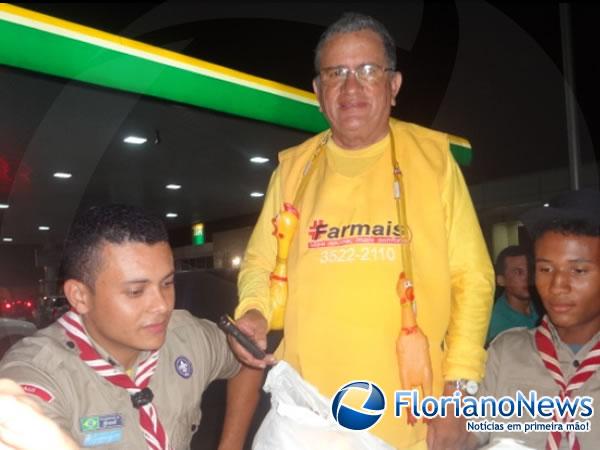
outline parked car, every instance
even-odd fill
[[[16,296],[9,289],[4,287],[0,287],[0,317],[25,320],[33,322],[36,322],[37,305],[37,301],[31,298]]]

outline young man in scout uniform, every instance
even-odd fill
[[[45,415],[54,421],[82,447],[169,450],[188,449],[193,434],[201,420],[200,402],[203,392],[211,381],[220,378],[230,378],[229,409],[243,411],[242,404],[256,401],[259,392],[246,389],[243,377],[250,369],[242,369],[229,349],[224,335],[213,323],[193,317],[187,311],[174,311],[174,262],[166,231],[161,221],[133,207],[113,205],[91,208],[75,220],[65,243],[63,258],[64,292],[72,308],[55,323],[19,343],[5,356],[0,365],[0,377],[13,379],[40,405]],[[248,424],[231,413],[236,426],[226,426],[221,443],[223,449],[241,448]]]
[[[551,202],[549,207],[535,209],[526,213],[522,219],[534,242],[535,284],[547,313],[540,326],[535,329],[520,328],[504,331],[490,345],[485,377],[479,394],[497,398],[508,396],[514,398],[519,389],[527,397],[531,391],[537,391],[537,396],[562,397],[590,396],[595,399],[600,391],[600,273],[600,191],[585,190],[564,193]],[[473,434],[470,438],[471,449],[501,438],[519,439],[525,445],[534,449],[589,450],[598,448],[600,440],[600,420],[597,413],[589,418],[590,427],[588,432],[539,432],[517,433],[509,431]],[[526,411],[521,418],[515,416],[504,420],[511,422],[556,421],[566,425],[570,418],[532,418]],[[573,420],[587,421],[576,416]]]

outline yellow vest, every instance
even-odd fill
[[[378,158],[365,154],[368,166],[357,174],[347,176],[336,170],[335,153],[329,147],[312,174],[303,197],[296,206],[300,213],[299,224],[288,261],[289,292],[284,325],[285,338],[278,352],[326,396],[332,396],[343,384],[356,379],[372,380],[383,389],[388,401],[387,411],[372,431],[399,449],[424,445],[426,426],[421,423],[414,427],[407,426],[405,417],[394,418],[393,393],[400,387],[395,351],[395,342],[401,327],[399,305],[394,286],[402,268],[395,202],[392,193],[393,177],[389,144]],[[485,357],[483,346],[491,309],[493,271],[464,180],[449,151],[448,135],[391,119],[390,123],[395,139],[397,156],[404,178],[408,224],[412,232],[412,252],[418,324],[429,339],[434,378],[434,394],[441,394],[444,379],[481,379]],[[262,212],[249,244],[239,279],[240,301],[236,317],[253,307],[268,315],[268,296],[263,286],[274,261],[276,245],[270,222],[284,202],[293,202],[304,168],[318,146],[319,134],[298,146],[280,153],[280,164],[272,179]]]

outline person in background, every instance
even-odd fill
[[[496,300],[493,310],[486,342],[486,346],[502,331],[515,327],[522,327],[533,328],[538,324],[539,315],[533,302],[529,289],[528,264],[527,252],[523,247],[513,245],[505,248],[498,254],[495,265],[497,286],[503,288],[503,293]]]
[[[516,398],[516,391],[522,391],[527,398],[532,390],[537,392],[537,398],[545,396],[557,398],[587,396],[597,399],[600,388],[600,267],[600,192],[591,190],[565,192],[552,200],[547,208],[542,207],[526,212],[521,219],[534,241],[535,284],[547,313],[538,327],[534,329],[519,328],[506,331],[496,338],[489,347],[488,361],[480,395],[498,398],[506,396]],[[573,420],[591,421],[588,432],[518,432],[504,431],[470,434],[468,449],[473,449],[491,442],[512,438],[520,440],[524,445],[536,449],[596,449],[600,440],[600,416],[596,414],[588,418],[574,417]],[[506,419],[492,418],[497,421],[504,420],[512,422],[553,421],[565,423],[571,419],[567,414],[564,419],[554,417],[543,419],[538,414],[535,418],[525,411],[521,417],[515,416]]]
[[[201,419],[200,403],[203,392],[211,381],[220,378],[229,378],[228,406],[220,450],[241,449],[251,416],[245,413],[245,404],[257,403],[259,392],[245,377],[263,376],[259,371],[241,366],[229,349],[225,336],[214,323],[193,317],[186,311],[174,309],[174,261],[164,224],[158,219],[137,208],[121,205],[92,207],[76,218],[69,231],[63,253],[64,291],[71,307],[58,321],[15,345],[0,362],[0,377],[14,380],[38,407],[81,447],[107,446],[130,449],[187,450]],[[53,437],[57,431],[45,422],[45,429]],[[31,428],[29,434],[44,431]]]
[[[276,314],[270,303],[270,281],[279,283],[287,278],[274,271],[283,262],[276,241],[289,237],[276,217],[283,212],[299,221],[286,260],[289,295],[283,316],[284,337],[277,354],[328,397],[352,379],[372,380],[389,395],[401,387],[401,376],[412,367],[398,363],[403,351],[414,351],[416,359],[430,360],[432,394],[451,393],[469,383],[474,384],[483,376],[485,355],[483,346],[491,312],[493,277],[491,264],[464,178],[450,151],[450,146],[470,146],[466,140],[390,118],[390,112],[402,83],[402,75],[396,69],[396,47],[388,31],[374,18],[350,12],[328,27],[316,47],[313,88],[331,129],[279,154],[279,165],[272,176],[263,208],[250,240],[240,272],[238,285],[240,302],[236,312],[237,325],[265,349],[269,323]],[[399,449],[461,449],[465,421],[451,417],[413,424],[387,413],[370,431]],[[409,269],[403,261],[408,243],[411,247],[415,298],[398,276]],[[256,367],[265,367],[273,359],[257,360],[233,340],[229,340],[241,360]],[[399,338],[411,338],[422,332],[428,341],[428,347],[398,346]],[[417,326],[400,317],[411,316],[413,299],[416,303]],[[398,297],[397,285],[408,295]],[[405,207],[406,225],[399,217]]]

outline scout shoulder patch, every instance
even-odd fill
[[[470,165],[472,158],[472,150],[471,145],[469,141],[461,137],[448,134],[449,142],[449,148],[458,164],[467,166]]]
[[[24,392],[30,395],[36,396],[48,404],[54,400],[54,395],[44,388],[36,384],[22,383],[20,385]]]

